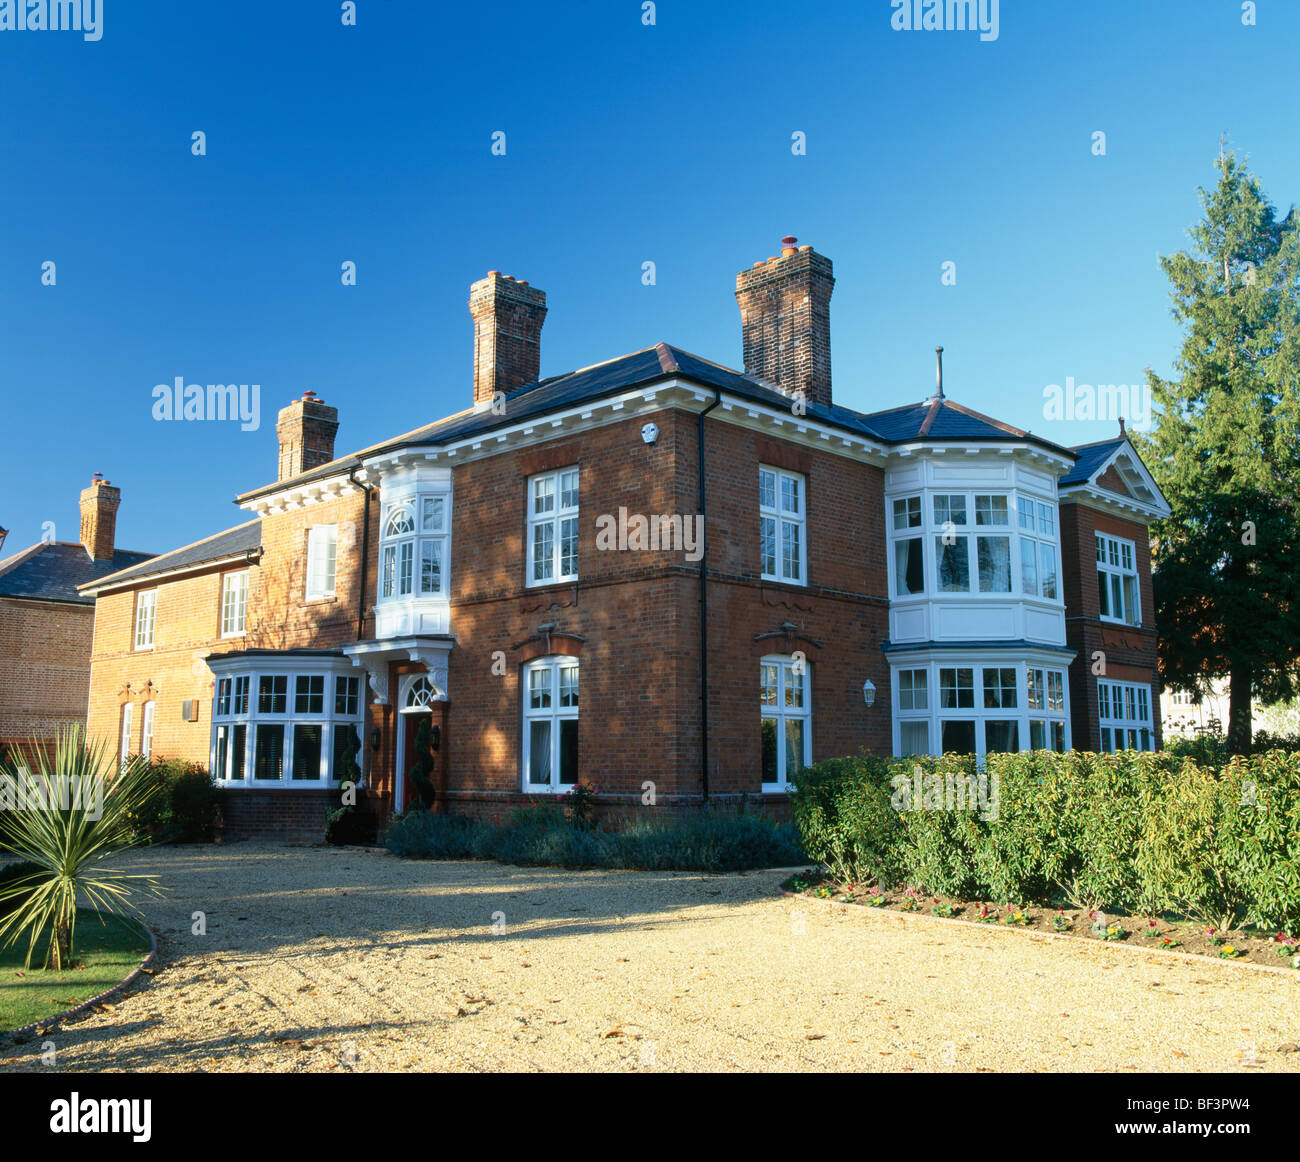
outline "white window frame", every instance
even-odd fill
[[[152,699],[143,704],[142,720],[141,755],[146,759],[151,758],[155,716],[155,703]]]
[[[800,770],[811,765],[812,739],[811,677],[809,664],[790,655],[766,655],[760,661],[760,748],[764,723],[774,722],[776,737],[776,778],[772,780],[762,779],[762,790],[769,793],[787,792],[794,787],[798,772],[788,770],[787,724],[793,720],[801,723],[802,753],[799,757]],[[796,691],[801,695],[801,705],[787,704],[788,695]],[[766,701],[768,688],[774,688],[774,702]],[[775,677],[775,683],[768,683],[769,676]],[[762,774],[760,750],[760,779]]]
[[[581,781],[579,770],[573,770],[573,782],[561,782],[562,740],[561,723],[567,721],[579,722],[581,670],[579,659],[571,655],[551,655],[529,661],[521,669],[521,783],[523,791],[530,794],[565,794]],[[533,723],[548,722],[549,782],[531,782]],[[545,704],[534,705],[534,692],[546,696]],[[582,730],[579,726],[579,748]]]
[[[154,588],[137,592],[134,626],[133,650],[150,650],[154,648],[155,638],[156,612],[158,590]]]
[[[759,464],[759,535],[760,571],[763,580],[803,586],[807,584],[808,560],[806,503],[807,499],[807,481],[805,475]],[[798,569],[790,571],[788,548],[792,545],[798,552]],[[769,522],[771,527],[772,555],[772,570],[768,568],[766,548]],[[792,508],[788,503],[787,485],[793,485],[795,503]],[[771,501],[766,500],[769,476],[771,481]]]
[[[1034,723],[1041,723],[1048,749],[1055,749],[1055,739],[1061,739],[1063,751],[1071,749],[1067,667],[1062,663],[992,655],[956,658],[944,657],[896,663],[890,678],[894,689],[894,755],[912,753],[903,746],[903,724],[926,724],[928,755],[941,753],[944,722],[952,720],[974,722],[975,752],[981,759],[988,754],[987,722],[1016,720],[1017,753],[1031,750]],[[971,671],[970,706],[943,706],[942,675],[944,670]],[[901,674],[912,673],[914,686],[917,672],[926,673],[927,704],[907,706]],[[1042,707],[1035,706],[1035,674],[1041,675]],[[993,685],[986,690],[986,672],[998,671]],[[1014,699],[1014,707],[1005,704],[1009,696]],[[1010,678],[1000,671],[1012,671]]]
[[[338,526],[334,524],[312,526],[308,531],[305,595],[307,601],[333,598],[335,594],[337,566]]]
[[[1019,489],[966,488],[932,487],[887,495],[885,517],[888,543],[887,568],[891,603],[924,600],[958,600],[1003,601],[1026,598],[1063,605],[1059,550],[1059,530],[1056,505]],[[1009,576],[1007,589],[983,589],[980,581],[980,540],[1006,541]],[[924,582],[917,592],[902,592],[899,574],[899,543],[920,539]],[[940,568],[945,549],[964,557],[966,584],[963,588],[941,589]],[[1055,594],[1042,596],[1041,577],[1048,562],[1055,577]],[[1033,587],[1026,586],[1024,553],[1033,552]],[[954,515],[954,508],[960,508],[964,519],[945,529],[946,519]],[[1032,526],[1026,528],[1022,512],[1028,506]],[[945,534],[957,539],[954,544],[944,545]],[[1005,517],[1004,522],[992,523],[990,516]],[[1005,501],[1005,510],[995,512],[998,502]],[[913,506],[919,502],[919,524]]]
[[[127,765],[130,754],[131,740],[133,728],[133,703],[128,701],[122,704],[120,728],[120,765],[124,770]]]
[[[247,609],[250,580],[248,569],[222,574],[221,618],[220,637],[227,638],[243,636],[247,631]]]
[[[356,728],[358,739],[364,739],[364,679],[347,663],[303,665],[300,659],[286,657],[279,666],[268,660],[264,666],[223,670],[216,677],[213,700],[210,760],[213,779],[224,786],[270,788],[333,787],[339,782],[334,768],[336,734],[348,726]],[[259,726],[283,726],[284,732],[279,778],[256,779],[256,740]],[[320,727],[320,753],[318,774],[310,778],[293,778],[298,725]],[[284,710],[262,709],[260,703],[262,679],[284,679]],[[305,678],[310,704],[316,696],[309,693],[315,680],[321,681],[320,710],[299,710],[299,683]],[[237,755],[234,740],[236,726],[244,728],[243,754]],[[348,683],[340,710],[339,680]],[[243,770],[239,778],[231,777],[236,770]]]
[[[537,587],[578,580],[580,486],[581,480],[579,467],[572,466],[528,477],[526,484],[526,586]],[[537,541],[538,533],[542,529],[549,533],[549,551],[541,554]],[[571,553],[565,553],[566,545],[571,545]],[[566,496],[573,498],[571,503],[565,503]],[[571,566],[566,569],[566,555]]]
[[[1141,612],[1140,576],[1135,542],[1094,530],[1099,580],[1104,577],[1108,596],[1107,603],[1111,612],[1101,612],[1099,590],[1099,616],[1102,621],[1137,626],[1142,625]],[[1115,579],[1118,579],[1118,593],[1123,610],[1117,617],[1113,611],[1116,591]],[[1125,579],[1132,579],[1132,610],[1124,583]]]
[[[1155,735],[1152,718],[1151,689],[1147,684],[1098,679],[1099,743],[1102,752],[1107,753],[1130,749],[1151,751],[1155,749]]]

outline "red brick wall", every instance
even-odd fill
[[[52,741],[63,727],[85,723],[88,699],[94,615],[93,606],[0,598],[0,746],[20,746],[33,738]]]
[[[1105,679],[1144,683],[1150,687],[1153,725],[1158,747],[1161,736],[1156,634],[1148,527],[1138,522],[1121,519],[1072,501],[1060,504],[1063,589],[1067,614],[1067,644],[1078,653],[1069,673],[1072,720],[1072,741],[1076,749],[1097,750],[1100,745],[1097,687],[1099,676],[1093,673],[1094,653],[1105,654]],[[1136,627],[1100,621],[1096,572],[1095,532],[1107,534],[1135,542],[1142,624]]]

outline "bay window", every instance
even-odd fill
[[[388,508],[380,548],[380,598],[390,600],[444,596],[447,592],[445,567],[448,535],[446,496],[417,496],[392,503]]]

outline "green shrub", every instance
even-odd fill
[[[141,761],[147,793],[130,820],[141,837],[155,843],[178,842],[211,842],[220,824],[224,789],[216,785],[202,765],[173,759],[155,758]]]
[[[492,826],[470,818],[415,811],[394,818],[384,841],[389,850],[402,857],[444,859],[489,858],[522,866],[600,867],[650,870],[729,871],[771,866],[786,866],[804,861],[792,828],[754,815],[709,812],[667,821],[637,819],[614,831],[594,830],[566,818],[562,805],[547,801],[517,807],[503,826]]]
[[[835,878],[893,888],[909,887],[956,896],[1043,903],[1060,897],[1079,907],[1152,914],[1170,910],[1230,928],[1243,921],[1286,928],[1300,920],[1300,755],[1280,749],[1205,766],[1172,750],[1160,753],[1128,751],[1116,754],[1038,752],[988,756],[983,773],[998,790],[996,811],[936,809],[949,789],[976,772],[969,755],[887,760],[874,756],[830,760],[802,773],[792,799],[796,826],[807,856],[824,864]],[[918,778],[923,791],[921,810],[908,810]]]

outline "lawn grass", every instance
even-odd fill
[[[0,1034],[59,1014],[120,983],[138,965],[150,948],[150,936],[138,921],[110,915],[103,917],[91,909],[78,909],[75,952],[77,967],[60,973],[40,969],[48,941],[39,942],[29,971],[23,968],[26,950],[26,936],[8,948],[0,949]]]

